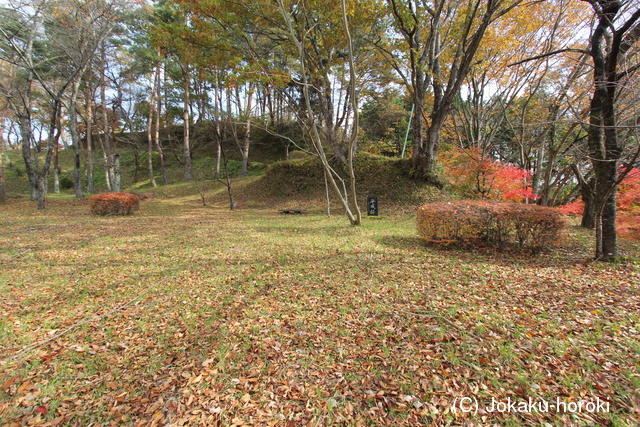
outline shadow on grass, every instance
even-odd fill
[[[305,235],[330,236],[347,236],[355,234],[355,229],[342,226],[321,226],[317,227],[297,225],[288,225],[284,226],[262,226],[254,228],[256,232],[276,235],[280,234],[301,236]]]
[[[454,257],[461,262],[470,263],[490,263],[496,265],[521,265],[546,267],[553,266],[564,266],[587,263],[591,262],[581,251],[571,250],[565,247],[534,252],[516,247],[512,245],[501,248],[484,243],[477,244],[453,242],[449,244],[445,243],[428,242],[419,237],[403,237],[390,235],[375,239],[379,244],[397,250],[412,252],[423,250],[426,256],[435,254],[450,258]]]
[[[414,237],[398,236],[389,235],[379,238],[375,239],[377,243],[394,249],[405,250],[427,249],[429,247],[424,240],[418,237]]]

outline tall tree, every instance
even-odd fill
[[[38,202],[38,208],[44,209],[47,184],[46,179],[60,133],[58,129],[66,94],[70,88],[72,93],[68,109],[72,119],[71,130],[72,138],[78,138],[74,133],[75,117],[75,101],[79,82],[97,45],[97,41],[106,36],[116,14],[116,3],[105,2],[101,0],[89,1],[63,0],[26,1],[13,3],[11,9],[3,9],[3,14],[12,14],[14,25],[3,25],[0,30],[3,41],[2,58],[13,63],[19,69],[9,99],[20,125],[23,157],[32,188],[32,194]],[[47,106],[40,111],[47,111],[46,147],[44,161],[40,162],[38,148],[31,150],[35,142],[33,130],[39,125],[35,122],[35,108],[36,97]],[[79,176],[79,141],[74,141],[75,161],[76,194],[81,197],[81,188]]]
[[[344,0],[341,3],[342,24],[346,43],[349,66],[351,97],[351,107],[354,111],[354,123],[348,149],[346,162],[350,181],[350,191],[340,189],[338,181],[339,177],[330,165],[324,147],[318,124],[314,118],[315,114],[312,106],[310,70],[307,69],[307,59],[305,38],[307,31],[297,32],[294,26],[295,11],[300,12],[294,4],[285,5],[284,0],[278,0],[280,11],[290,37],[298,52],[303,100],[304,106],[309,122],[309,136],[331,185],[339,199],[351,224],[356,225],[361,225],[361,214],[358,206],[355,188],[355,176],[353,166],[353,160],[358,128],[358,108],[357,95],[355,89],[356,81],[355,64],[353,50],[353,42],[350,34],[346,6]]]
[[[626,148],[625,142],[619,138],[616,102],[629,77],[640,68],[636,55],[629,55],[634,47],[640,44],[640,8],[634,0],[583,0],[590,4],[595,14],[597,22],[590,39],[590,47],[589,54],[593,63],[594,90],[589,109],[589,129],[588,144],[595,177],[596,209],[596,246],[595,255],[597,259],[612,259],[618,257],[618,248],[616,226],[616,202],[617,188],[624,174],[620,174],[620,161]]]
[[[47,1],[28,1],[13,5],[12,9],[2,9],[0,36],[2,40],[1,59],[14,64],[18,70],[13,87],[1,89],[7,94],[11,108],[18,119],[22,141],[22,153],[32,192],[32,198],[38,201],[38,209],[44,209],[47,186],[47,177],[53,156],[56,139],[56,130],[64,94],[69,86],[79,73],[78,69],[67,70],[68,64],[53,51],[46,48],[51,40],[47,39],[47,28],[55,18],[55,4]],[[47,99],[44,110],[46,114],[46,153],[42,164],[39,158],[38,147],[32,150],[35,141],[33,136],[34,124],[35,91],[41,91]]]
[[[78,121],[77,106],[82,80],[92,61],[98,48],[111,33],[121,12],[122,5],[116,1],[104,1],[100,0],[86,1],[70,1],[62,0],[57,2],[55,6],[57,21],[51,27],[50,33],[55,43],[54,48],[67,58],[71,70],[77,70],[70,86],[68,106],[69,120],[69,128],[74,154],[74,182],[75,194],[77,198],[83,197],[81,180],[80,147],[80,139],[78,129]]]
[[[162,1],[157,4],[153,11],[153,24],[149,29],[149,36],[152,43],[162,55],[172,57],[176,62],[181,74],[182,82],[182,108],[183,130],[183,158],[185,179],[189,180],[193,179],[191,160],[191,142],[190,138],[191,128],[191,84],[193,76],[194,65],[201,52],[200,46],[193,43],[191,23],[187,12],[182,10],[174,3],[170,1]]]
[[[454,0],[436,0],[428,2],[409,0],[387,0],[388,8],[394,19],[395,30],[402,36],[402,44],[392,38],[380,37],[377,44],[383,54],[402,79],[413,100],[415,106],[412,124],[412,165],[417,175],[433,185],[441,186],[435,168],[440,142],[441,131],[456,98],[469,72],[477,52],[488,28],[498,20],[525,0],[472,0],[464,3]],[[428,93],[433,97],[430,106],[426,105]]]
[[[0,116],[0,203],[6,202],[5,201],[6,196],[5,189],[4,170],[3,157],[5,153],[4,127],[4,117]]]

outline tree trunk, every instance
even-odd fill
[[[241,174],[244,177],[248,175],[248,159],[250,146],[251,124],[251,112],[252,108],[253,88],[252,84],[249,84],[247,103],[246,108],[246,112],[245,131],[241,148],[242,161]]]
[[[110,190],[119,191],[115,189],[114,165],[113,162],[114,160],[111,143],[109,129],[110,129],[108,115],[106,91],[106,50],[103,44],[101,51],[101,64],[100,77],[102,113],[102,125],[105,156],[105,168],[107,180],[107,186]]]
[[[28,112],[19,112],[18,117],[22,140],[21,147],[22,154],[25,164],[25,168],[28,178],[30,186],[30,201],[37,201],[37,183],[36,170],[31,159],[31,143],[32,137],[30,116]]]
[[[442,184],[439,179],[435,167],[439,148],[439,144],[442,124],[433,123],[428,128],[426,132],[426,138],[422,137],[416,152],[415,147],[412,159],[414,169],[420,178],[426,181],[425,182],[438,188],[442,188]],[[416,109],[416,119],[418,113]]]
[[[3,137],[4,125],[4,119],[3,122],[0,126],[0,203],[5,202],[5,190],[4,173],[3,156],[5,153],[4,141]]]
[[[59,141],[61,133],[61,129],[60,120],[58,119],[56,126],[56,132],[54,140],[54,173],[54,194],[60,194],[60,189],[59,176],[60,172],[59,163]]]
[[[347,163],[347,157],[342,143],[342,139],[338,135],[334,107],[332,86],[330,82],[329,71],[325,68],[318,71],[319,76],[313,80],[312,86],[319,102],[319,109],[321,114],[320,125],[316,127],[322,133],[329,144],[335,157],[342,164]],[[314,114],[313,110],[310,114]]]
[[[122,191],[121,190],[121,179],[120,160],[120,156],[117,152],[114,154],[113,181],[113,191],[118,192]]]
[[[74,164],[74,180],[75,198],[82,198],[83,196],[81,178],[81,167],[80,158],[81,154],[80,147],[80,139],[77,127],[77,96],[79,91],[80,79],[79,76],[77,80],[72,86],[72,90],[69,103],[69,127],[73,146]]]
[[[150,183],[153,188],[157,187],[153,170],[153,137],[152,132],[154,115],[156,107],[155,106],[156,101],[155,97],[156,95],[156,91],[155,82],[157,78],[155,72],[152,78],[151,89],[151,93],[150,108],[148,117],[147,130],[148,154],[148,168]]]
[[[220,175],[221,157],[222,153],[221,140],[222,137],[221,132],[221,120],[222,104],[221,93],[219,85],[219,72],[216,68],[214,75],[215,76],[214,97],[214,113],[215,133],[217,149],[216,156],[216,160],[214,172],[214,178],[219,179]]]
[[[581,222],[581,227],[593,230],[595,227],[596,215],[595,190],[595,179],[593,178],[586,183],[586,187],[583,187],[581,193],[584,204],[584,210]]]
[[[616,20],[623,4],[617,0],[588,0],[597,16],[597,24],[591,35],[590,42],[590,55],[593,61],[593,70],[594,89],[589,111],[588,145],[596,182],[596,259],[610,260],[618,256],[616,225],[616,198],[619,179],[619,163],[622,153],[617,134],[617,115],[615,101],[624,87],[620,82],[627,70],[620,70],[620,64],[624,62],[626,53],[638,43],[640,32],[640,9],[634,10],[631,14],[626,16],[626,22],[618,23]],[[620,24],[616,30],[616,24]]]
[[[91,92],[90,84],[89,83],[85,92],[86,114],[86,136],[85,134],[88,164],[87,185],[89,193],[93,194],[95,193],[94,174],[93,144],[92,134],[93,132],[93,110]]]
[[[190,107],[190,83],[189,68],[188,64],[183,64],[182,66],[184,82],[183,85],[183,114],[184,128],[183,143],[185,167],[185,179],[190,180],[193,178],[192,171],[191,150],[190,143],[190,117],[189,113]]]
[[[159,153],[161,171],[162,173],[164,185],[169,185],[168,177],[165,165],[165,156],[160,137],[160,127],[162,104],[161,88],[163,64],[159,62],[157,69],[155,85],[156,89],[156,115],[154,131],[154,139],[156,147]]]
[[[353,213],[350,206],[350,201],[343,181],[334,171],[330,166],[323,146],[319,131],[317,122],[313,119],[314,113],[311,103],[308,74],[305,68],[305,53],[304,40],[299,40],[293,27],[293,22],[284,5],[282,0],[277,0],[279,8],[288,28],[291,39],[294,43],[298,51],[298,57],[302,65],[301,76],[302,74],[302,88],[304,104],[307,116],[310,121],[310,137],[314,147],[323,166],[325,172],[333,189],[338,196],[349,220],[352,225],[359,225],[359,219]],[[340,179],[344,189],[344,194],[338,183],[335,179]]]
[[[411,75],[405,78],[405,65],[400,66],[396,59],[390,62],[403,78],[406,87],[412,94],[416,109],[412,131],[413,143],[412,163],[415,173],[429,184],[441,187],[435,167],[438,153],[441,128],[468,74],[477,51],[488,27],[498,17],[506,13],[522,1],[517,0],[506,6],[504,2],[494,1],[483,2],[479,0],[468,3],[469,15],[463,17],[469,21],[460,30],[453,40],[443,41],[448,21],[463,18],[454,12],[450,14],[443,9],[444,3],[435,2],[436,6],[425,6],[426,2],[387,0],[399,31],[403,35],[409,57],[409,68]],[[445,49],[452,41],[457,47],[449,67],[446,67],[448,75],[444,73],[440,62]],[[429,123],[424,123],[424,102],[428,86],[432,87],[433,102],[429,116]],[[393,54],[386,50],[385,54],[393,58]],[[423,130],[423,126],[427,126],[426,139]],[[473,20],[477,20],[477,25],[472,25]],[[406,19],[409,15],[414,19]],[[410,11],[410,15],[405,14]]]
[[[45,209],[46,205],[45,203],[46,189],[46,174],[40,174],[37,179],[37,188],[36,192],[37,202],[37,206],[39,210]]]

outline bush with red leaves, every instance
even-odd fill
[[[462,201],[438,202],[425,205],[419,208],[417,216],[417,227],[419,235],[429,242],[450,244],[455,243],[475,246],[480,245],[490,245],[502,249],[513,246],[535,252],[552,247],[561,241],[566,223],[564,214],[557,209],[519,203],[481,200],[464,200]]]
[[[113,192],[95,195],[90,198],[91,213],[98,215],[128,215],[132,214],[139,209],[140,199],[137,195],[122,192],[118,193]]]

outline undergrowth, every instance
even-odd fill
[[[0,420],[7,425],[383,425],[406,426],[455,425],[583,426],[598,425],[637,426],[639,295],[638,244],[623,241],[626,262],[614,265],[591,262],[591,235],[571,226],[568,240],[556,250],[532,258],[523,254],[427,248],[415,233],[415,214],[366,219],[362,227],[348,227],[344,218],[319,215],[283,216],[272,210],[203,208],[193,196],[168,199],[150,198],[135,216],[91,217],[88,203],[54,198],[45,212],[37,211],[26,200],[0,206],[0,299],[2,314],[0,325]],[[610,401],[609,412],[454,412],[454,404],[467,396],[485,407],[496,401],[537,399],[551,402]]]

